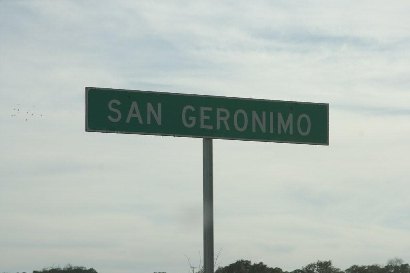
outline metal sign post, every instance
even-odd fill
[[[214,273],[214,244],[213,221],[213,154],[212,139],[208,138],[203,138],[203,222],[204,234],[203,238],[204,244],[204,273]]]

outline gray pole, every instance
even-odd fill
[[[213,154],[212,139],[204,138],[203,141],[203,211],[204,233],[204,273],[214,273],[214,245],[213,222]]]

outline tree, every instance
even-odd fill
[[[409,264],[404,264],[402,259],[396,258],[389,260],[385,266],[376,265],[360,266],[354,265],[344,271],[347,273],[410,273],[410,268]]]
[[[318,261],[314,263],[309,264],[306,266],[302,268],[302,272],[305,273],[339,273],[343,272],[339,269],[333,266],[332,267],[332,263],[329,259],[329,261]],[[358,272],[353,272],[356,273]]]
[[[214,272],[217,273],[283,273],[283,271],[279,268],[271,268],[267,266],[261,262],[256,264],[252,264],[251,261],[245,260],[238,260],[238,261],[234,263],[224,267],[220,267]]]
[[[398,258],[394,258],[387,262],[386,266],[381,266],[376,264],[372,265],[365,265],[361,266],[357,265],[354,265],[343,271],[340,269],[333,266],[331,261],[322,261],[318,260],[317,262],[308,264],[301,269],[297,269],[290,272],[291,273],[410,273],[410,265],[403,262],[403,260]],[[227,266],[218,268],[214,273],[289,273],[279,268],[271,268],[262,263],[262,262],[254,264],[247,260],[238,260],[238,261]]]
[[[362,266],[354,265],[345,270],[346,273],[367,273],[367,271],[365,270],[367,270],[366,266]]]
[[[216,271],[215,273],[248,273],[251,266],[251,262],[247,260],[238,260],[236,262],[224,267],[219,267]]]
[[[46,268],[40,271],[33,271],[33,273],[96,273],[98,272],[94,269],[92,268],[86,269],[85,267],[81,267],[68,265],[63,268],[58,267]]]
[[[384,268],[384,271],[387,273],[410,273],[410,268],[409,264],[404,264],[402,259],[398,258],[394,258],[389,260]]]

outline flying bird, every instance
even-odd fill
[[[27,121],[32,120],[36,118],[42,118],[44,114],[40,113],[36,113],[35,111],[31,110],[23,109],[26,107],[20,107],[20,104],[19,104],[11,109],[14,111],[9,115],[14,118],[18,116],[20,113],[23,114],[22,119],[24,119],[27,123]],[[31,109],[35,109],[36,107],[34,104],[31,108]]]

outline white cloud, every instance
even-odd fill
[[[292,270],[319,259],[332,259],[336,265],[345,268],[353,264],[382,263],[395,256],[410,260],[407,237],[409,225],[408,177],[409,93],[408,13],[410,6],[405,0],[388,4],[384,1],[310,1],[303,3],[291,1],[215,1],[203,2],[181,1],[141,2],[57,1],[0,1],[0,119],[2,156],[0,160],[0,213],[3,223],[0,228],[0,263],[4,271],[29,271],[47,266],[69,263],[95,267],[100,272],[188,272],[184,253],[197,262],[198,251],[202,251],[202,148],[200,139],[84,133],[84,86],[93,86],[330,103],[330,147],[215,140],[214,146],[215,178],[215,250],[223,249],[218,264],[225,265],[238,259],[250,259]],[[16,107],[27,113],[13,116]]]

